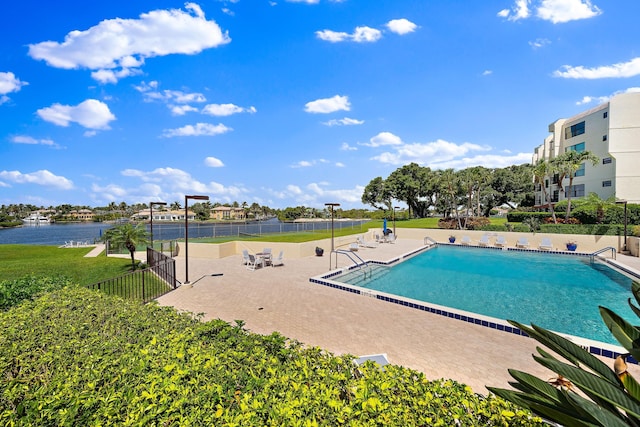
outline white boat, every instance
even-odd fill
[[[32,213],[32,214],[22,220],[24,224],[34,225],[47,224],[51,222],[50,218],[44,215],[36,213]]]

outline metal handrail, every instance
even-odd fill
[[[438,243],[437,241],[432,238],[428,236],[427,235],[424,239],[424,245],[427,245],[429,241],[430,243],[431,241],[432,245],[437,245]]]
[[[362,270],[363,267],[368,267],[368,271],[370,272],[370,268],[369,264],[356,254],[354,252],[341,249],[338,249],[331,252],[336,254],[336,267],[337,265],[337,255],[340,254],[346,255],[354,264],[357,267]],[[359,263],[353,258],[354,256],[360,261]],[[366,270],[365,273],[366,275]]]
[[[605,252],[611,251],[612,253],[612,258],[615,259],[616,259],[616,249],[613,247],[605,247],[590,254],[591,259],[593,260],[595,257],[595,256]]]

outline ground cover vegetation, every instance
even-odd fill
[[[245,331],[241,322],[231,325],[218,320],[203,323],[193,316],[155,305],[143,305],[85,289],[69,287],[47,293],[32,301],[26,301],[0,314],[0,425],[54,426],[63,425],[211,425],[244,426],[383,425],[387,426],[436,425],[530,426],[543,424],[527,411],[492,395],[482,398],[463,385],[450,380],[430,381],[421,373],[397,366],[388,366],[383,370],[370,362],[357,368],[350,356],[335,356],[316,348],[310,348],[276,333],[264,336]]]
[[[629,356],[640,361],[640,326],[634,326],[607,308],[599,306],[602,319],[618,342],[628,353],[617,357],[611,367],[569,340],[543,328],[534,325],[528,326],[513,321],[509,322],[524,331],[555,354],[549,352],[541,347],[537,347],[538,354],[533,356],[538,363],[556,373],[556,377],[549,379],[541,379],[527,373],[513,369],[508,371],[515,381],[511,382],[512,389],[487,387],[496,394],[517,404],[530,409],[544,418],[566,426],[600,426],[607,427],[640,425],[640,384],[627,370],[627,363]],[[631,288],[635,303],[629,298],[629,305],[635,314],[640,318],[640,283],[634,282]]]

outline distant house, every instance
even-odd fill
[[[169,211],[159,210],[153,210],[153,221],[184,221],[185,217],[185,210],[173,210]],[[131,219],[135,221],[150,221],[150,209],[146,209],[136,213],[131,216]],[[196,214],[192,211],[188,211],[187,216],[188,220],[192,221],[196,219]]]
[[[95,217],[95,215],[92,210],[86,209],[81,209],[79,210],[74,210],[70,211],[68,215],[71,219],[81,221],[93,221]]]
[[[211,217],[216,220],[246,220],[246,214],[245,209],[238,207],[219,206],[212,209]]]

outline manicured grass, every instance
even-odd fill
[[[116,258],[109,258],[102,256],[85,258],[84,256],[93,248],[60,248],[53,246],[25,245],[0,245],[0,281],[7,280],[13,280],[30,274],[52,276],[67,276],[71,281],[80,285],[86,285],[110,278],[117,277],[130,271],[131,264],[130,259]]]

